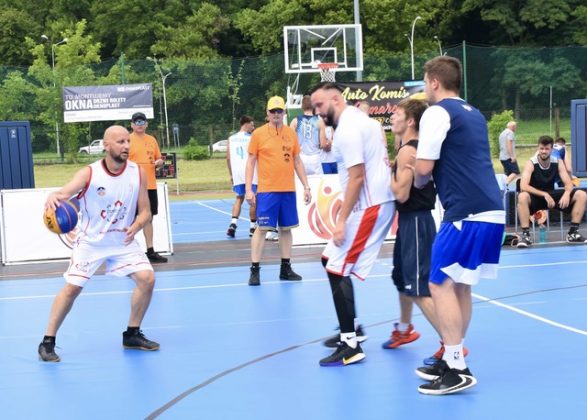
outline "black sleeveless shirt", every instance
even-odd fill
[[[559,171],[558,164],[558,159],[552,156],[551,156],[547,167],[545,168],[540,165],[538,158],[535,156],[530,159],[534,166],[534,170],[531,176],[529,184],[536,189],[543,191],[551,191],[555,189],[554,184]]]
[[[430,180],[422,189],[418,189],[412,184],[410,189],[409,198],[406,202],[402,203],[396,201],[396,208],[398,212],[403,213],[428,210],[434,210],[436,198],[436,191],[433,180]],[[418,145],[418,140],[412,139],[400,147],[411,146],[417,149]],[[397,168],[394,166],[393,174],[394,176]]]

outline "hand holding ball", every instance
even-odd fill
[[[43,219],[46,226],[51,232],[58,234],[64,234],[69,232],[75,228],[78,222],[79,203],[74,199],[71,200],[61,201],[59,206],[54,210],[50,209],[46,209],[43,216]]]

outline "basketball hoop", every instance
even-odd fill
[[[336,81],[335,76],[336,69],[339,67],[338,63],[318,63],[317,66],[320,70],[321,80],[323,82],[334,82]]]

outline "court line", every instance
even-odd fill
[[[214,211],[230,216],[232,216],[231,212],[227,212],[214,207],[210,206],[199,201],[196,201],[196,204]],[[247,220],[250,221],[249,219],[242,217],[243,220]]]
[[[539,321],[553,326],[573,332],[579,334],[587,336],[587,331],[576,328],[562,324],[521,309],[517,308],[513,306],[502,303],[475,293],[472,293],[472,296],[480,300],[512,311],[525,316]]]

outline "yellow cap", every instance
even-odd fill
[[[269,99],[267,105],[267,110],[278,109],[286,110],[285,109],[285,102],[283,98],[279,96],[274,96]]]
[[[417,92],[411,95],[410,98],[411,99],[422,100],[426,100],[426,93],[422,91],[421,92]]]

